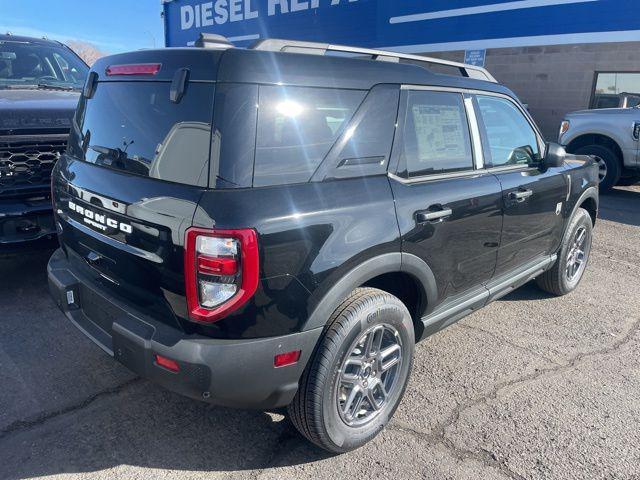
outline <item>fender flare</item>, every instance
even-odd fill
[[[420,312],[423,316],[430,306],[434,304],[437,297],[437,284],[431,268],[421,259],[411,254],[396,252],[392,252],[373,257],[361,263],[343,275],[322,297],[315,308],[310,314],[302,329],[304,331],[325,326],[330,316],[344,299],[356,288],[381,274],[401,272],[411,275],[418,282],[424,301]]]
[[[580,196],[576,201],[573,207],[570,215],[567,219],[566,223],[563,229],[563,234],[562,239],[566,234],[567,230],[572,219],[580,206],[586,200],[590,198],[594,200],[596,204],[596,217],[599,207],[599,200],[598,189],[593,186],[589,186]]]

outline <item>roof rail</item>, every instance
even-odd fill
[[[372,60],[400,63],[400,59],[423,63],[447,66],[453,68],[458,69],[462,76],[497,83],[497,80],[484,68],[472,65],[435,58],[418,55],[412,55],[391,51],[370,49],[357,47],[337,45],[325,43],[277,39],[264,39],[255,43],[251,48],[255,50],[288,52],[295,53],[303,53],[321,55],[325,55],[329,52],[340,52],[365,55],[370,56]]]

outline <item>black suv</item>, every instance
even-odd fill
[[[134,372],[187,396],[230,407],[269,409],[288,405],[292,421],[304,436],[329,451],[342,452],[362,446],[386,425],[401,400],[411,369],[415,343],[534,278],[552,294],[563,295],[576,288],[587,264],[598,205],[598,168],[590,157],[567,156],[559,145],[547,144],[515,95],[476,67],[384,52],[309,43],[264,40],[250,49],[225,48],[226,44],[119,54],[97,61],[90,73],[74,119],[68,151],[57,164],[53,178],[54,207],[61,246],[48,264],[51,293],[64,314],[88,337]],[[433,72],[442,68],[453,68],[453,76]]]
[[[55,41],[9,35],[0,35],[0,254],[21,249],[27,244],[44,237],[56,237],[51,208],[50,187],[50,175],[56,161],[65,150],[71,123],[89,68],[76,54],[63,44]]]

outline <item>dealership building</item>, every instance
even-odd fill
[[[163,7],[166,46],[189,46],[204,32],[222,34],[239,46],[247,46],[262,38],[283,38],[385,49],[450,59],[485,66],[499,81],[512,89],[527,106],[548,139],[555,140],[560,122],[566,113],[575,110],[637,104],[640,100],[640,0],[416,0],[410,1],[368,0],[164,0]]]

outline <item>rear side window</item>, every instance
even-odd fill
[[[128,173],[178,183],[207,187],[209,171],[209,156],[211,145],[211,126],[214,84],[194,83],[189,84],[186,94],[178,104],[170,102],[170,84],[166,82],[137,82],[102,82],[98,84],[94,96],[90,99],[82,98],[75,118],[75,124],[69,143],[70,153],[80,159],[103,167]]]
[[[473,169],[473,158],[468,121],[462,95],[457,93],[426,91],[409,91],[406,95],[406,109],[400,146],[401,150],[401,167],[406,167],[406,175],[413,177],[463,171]]]
[[[354,114],[365,95],[364,91],[295,87],[261,86],[259,93],[259,105],[253,186],[262,186],[301,183],[309,181],[311,177]]]

